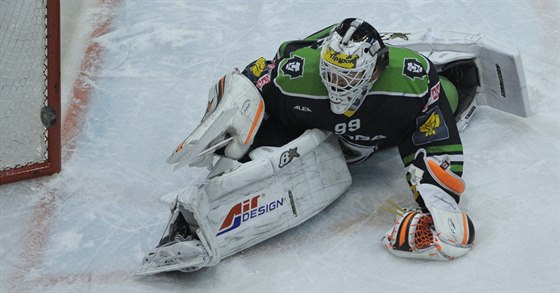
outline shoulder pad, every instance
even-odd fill
[[[389,64],[383,72],[378,80],[374,84],[372,88],[372,92],[377,92],[382,94],[415,97],[424,97],[429,94],[429,73],[431,64],[426,57],[414,51],[404,48],[389,47]]]

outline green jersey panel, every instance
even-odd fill
[[[304,47],[291,52],[289,57],[283,59],[277,64],[278,68],[278,73],[274,80],[274,83],[282,93],[292,96],[315,98],[327,98],[327,91],[322,82],[319,74],[320,48]]]
[[[411,50],[404,48],[389,47],[389,64],[372,87],[369,94],[378,94],[394,96],[394,95],[416,97],[423,97],[429,93],[429,80],[428,73],[430,70],[430,64],[425,57]]]
[[[420,97],[424,97],[429,94],[429,80],[428,73],[430,69],[430,64],[425,57],[411,50],[404,48],[389,47],[389,63],[379,78],[373,85],[368,95],[379,95]],[[278,74],[274,80],[274,84],[285,94],[295,96],[313,98],[327,98],[327,91],[321,80],[319,71],[320,55],[321,49],[319,48],[306,46],[295,50],[289,53],[289,57],[281,59],[278,65]]]

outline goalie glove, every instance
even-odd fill
[[[421,196],[420,201],[430,213],[425,213],[417,211],[406,212],[398,216],[394,227],[386,233],[383,239],[386,248],[395,255],[416,258],[442,260],[451,260],[462,256],[469,252],[473,244],[475,233],[474,225],[468,216],[458,206],[459,197],[465,187],[463,180],[445,167],[449,165],[446,160],[440,162],[433,158],[427,158],[425,150],[421,148],[416,154],[415,162],[409,167],[410,180],[415,196]]]
[[[448,238],[446,234],[438,232],[435,227],[433,218],[430,214],[426,214],[420,211],[409,211],[405,213],[398,215],[393,228],[389,230],[383,238],[383,244],[394,255],[401,257],[435,260],[445,261],[454,259],[464,255],[469,252],[472,246],[472,241],[474,237],[474,231],[470,218],[464,213],[459,214],[460,219],[454,219],[460,221],[465,225],[467,229],[460,229],[463,227],[454,227],[455,230],[461,230],[465,232],[463,239],[459,242],[454,239]],[[468,234],[471,230],[473,234]]]

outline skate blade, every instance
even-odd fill
[[[148,252],[143,263],[134,275],[140,276],[149,275],[171,271],[183,271],[187,272],[197,270],[205,266],[209,262],[208,255],[199,240],[192,240],[188,241],[173,243],[155,249],[155,252]]]
[[[190,261],[190,262],[174,264],[161,266],[155,266],[157,265],[147,263],[143,265],[135,272],[134,276],[147,276],[156,274],[161,273],[175,271],[181,271],[188,272],[195,271],[205,266],[205,261],[202,255],[199,259]]]

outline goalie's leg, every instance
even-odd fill
[[[217,264],[224,258],[232,255],[304,222],[322,210],[342,194],[351,185],[351,177],[337,139],[333,134],[315,129],[307,131],[296,139],[281,147],[263,147],[253,150],[250,154],[251,161],[243,163],[223,157],[214,165],[206,180],[192,189],[182,191],[178,196],[179,202],[168,227],[168,231],[158,247],[148,253],[138,274],[150,274],[174,270],[190,271]]]

